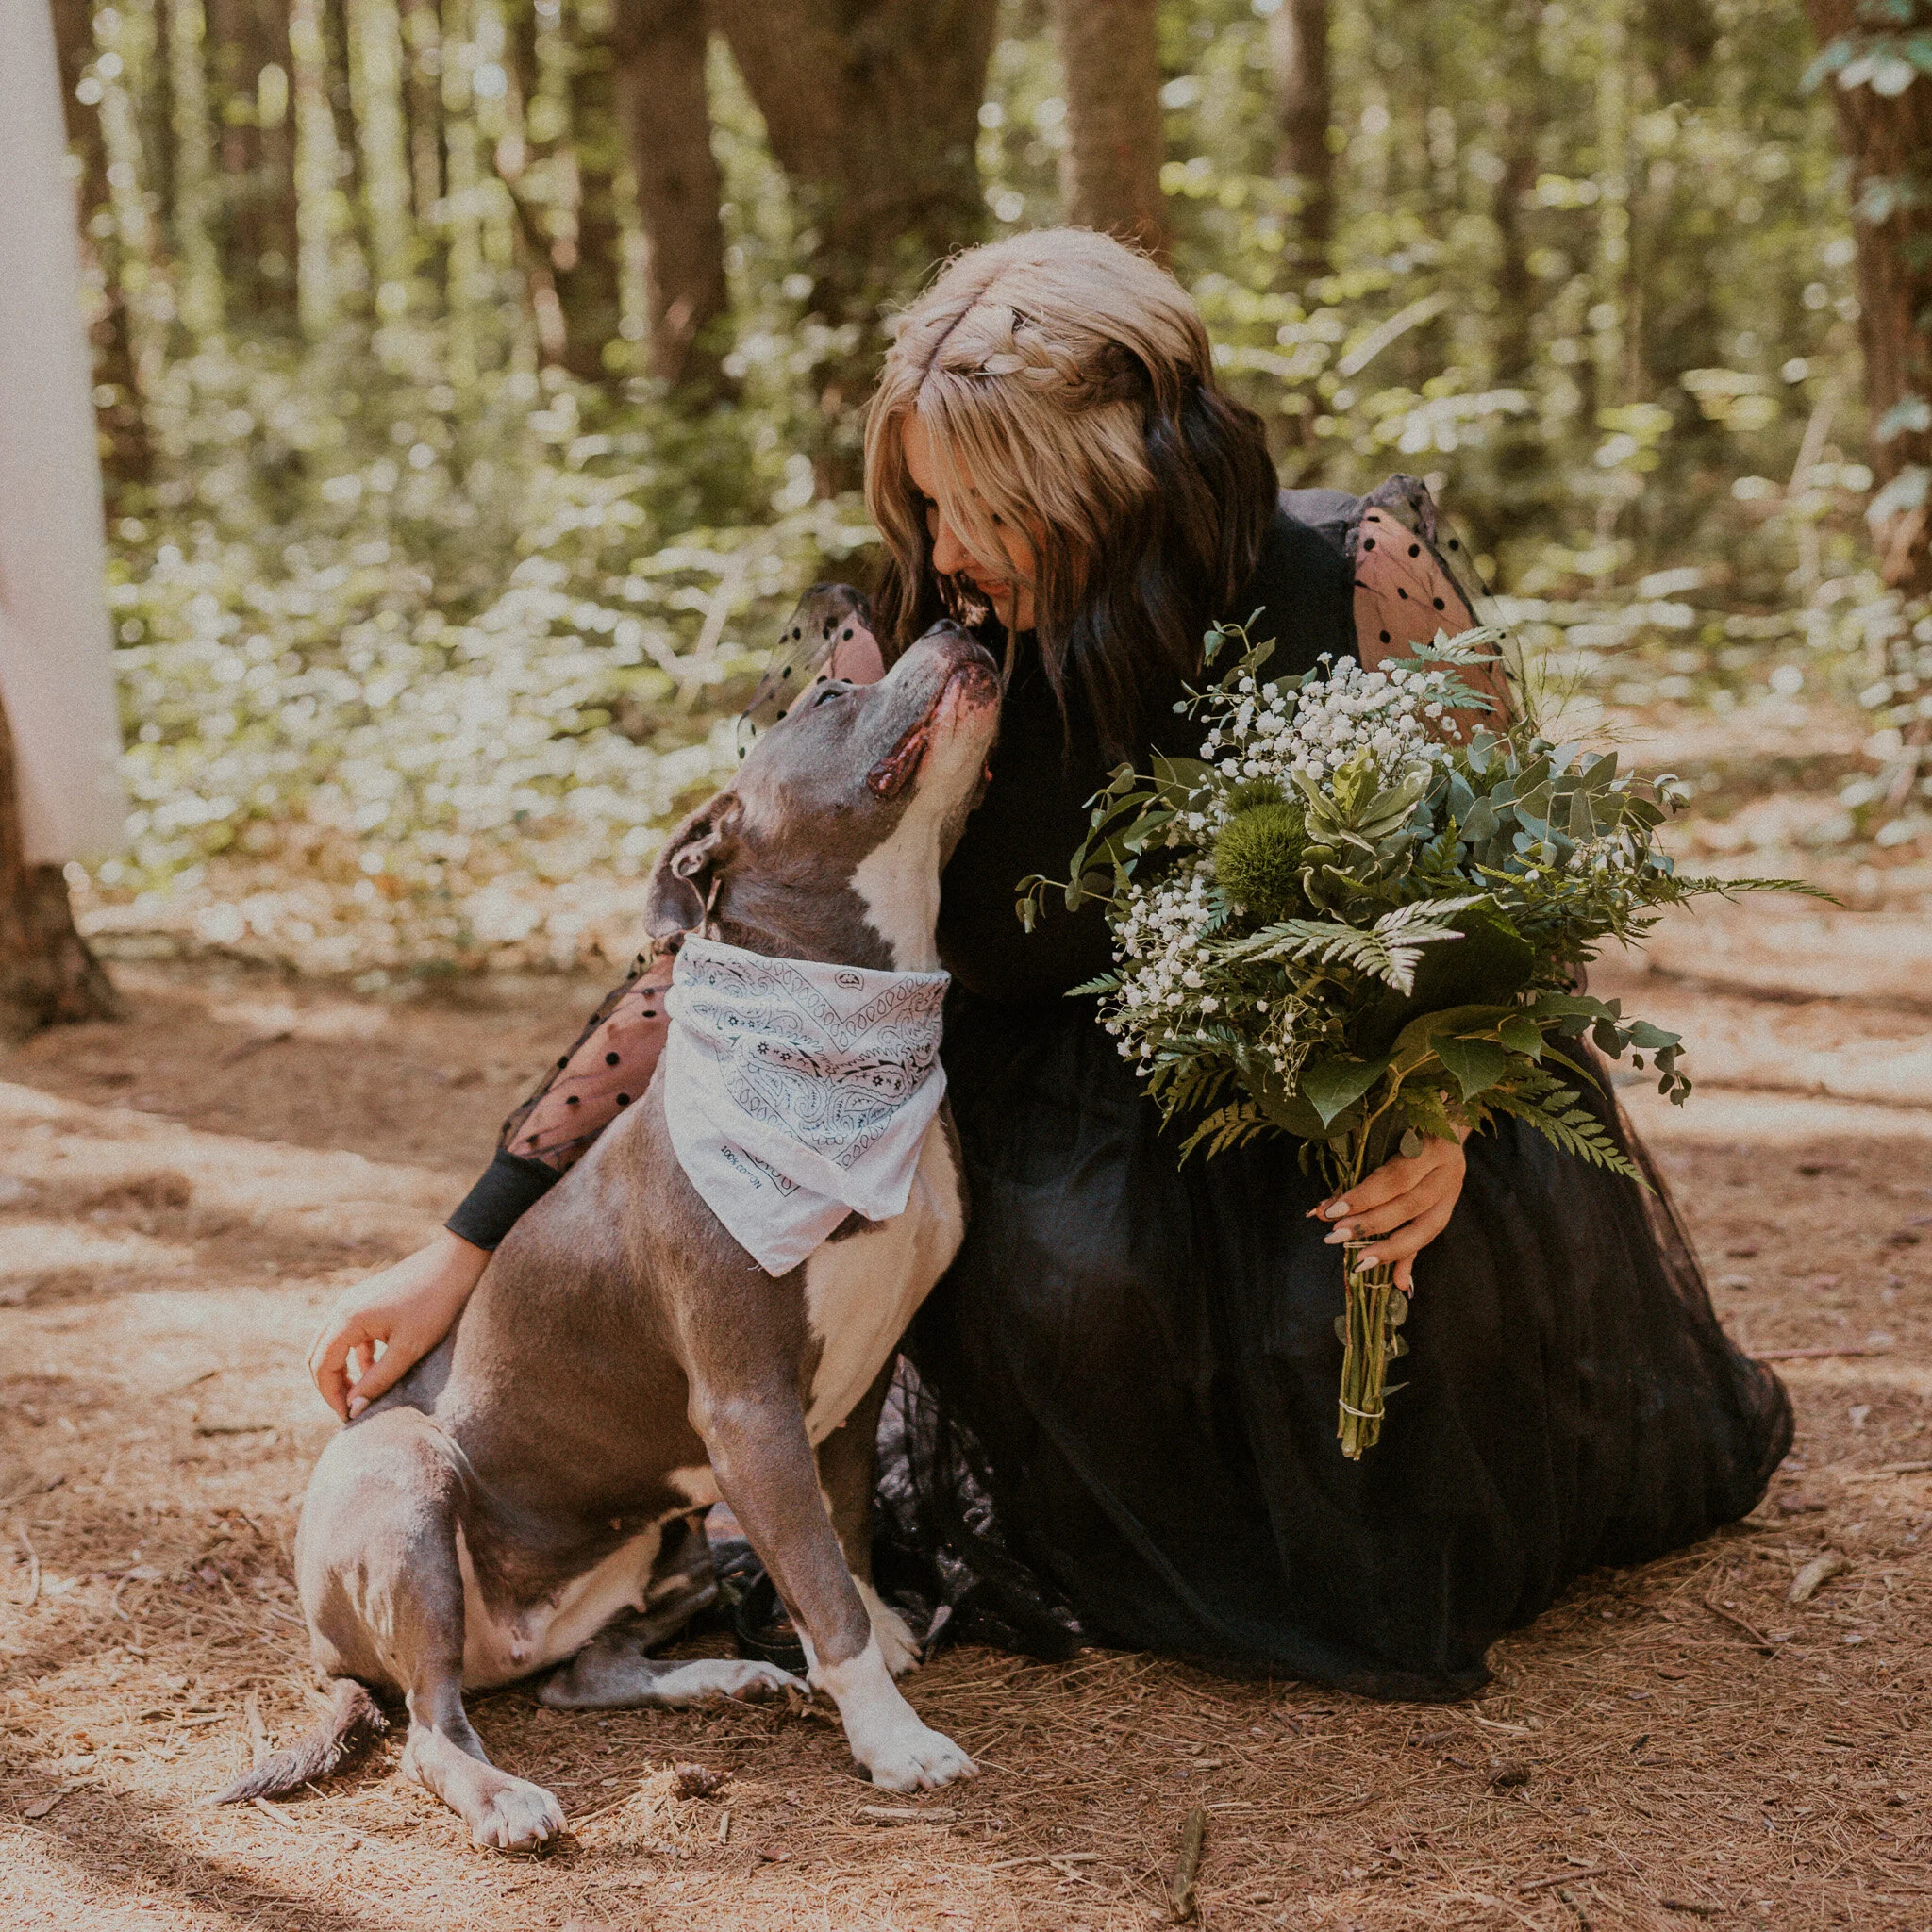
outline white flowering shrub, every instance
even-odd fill
[[[802,499],[783,465],[769,465],[773,508],[758,525],[707,524],[712,497],[730,508],[756,480],[727,434],[708,453],[675,418],[637,411],[623,435],[593,433],[571,386],[505,374],[458,397],[439,381],[427,336],[422,357],[317,395],[315,368],[208,352],[168,372],[166,426],[175,501],[118,525],[108,596],[117,633],[133,808],[128,852],[99,866],[82,892],[89,929],[236,949],[314,971],[392,971],[498,959],[570,966],[592,950],[625,958],[638,941],[644,873],[668,819],[724,780],[736,760],[729,716],[756,678],[786,609],[803,589],[874,540],[857,502]]]

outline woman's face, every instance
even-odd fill
[[[925,426],[916,413],[908,413],[903,425],[903,447],[908,474],[921,497],[933,546],[933,568],[942,575],[961,577],[970,582],[1010,631],[1031,630],[1036,620],[1033,590],[1024,580],[1034,568],[1033,547],[1024,531],[995,518],[994,525],[1008,568],[1002,573],[974,557],[946,520],[938,503],[931,441]],[[973,495],[978,495],[970,474],[960,463],[959,477]]]

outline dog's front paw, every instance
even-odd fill
[[[565,1815],[558,1799],[546,1790],[522,1780],[506,1779],[500,1788],[488,1794],[470,1820],[474,1841],[479,1846],[506,1853],[532,1854],[565,1828]]]
[[[976,1767],[965,1752],[949,1738],[921,1723],[908,1707],[903,1721],[892,1725],[889,1735],[875,1741],[859,1758],[875,1786],[899,1793],[936,1789],[976,1774]]]
[[[892,1677],[899,1678],[921,1662],[921,1646],[904,1617],[885,1603],[869,1584],[859,1582],[858,1587],[870,1617],[872,1630],[878,1642],[882,1658]]]

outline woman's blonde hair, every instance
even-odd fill
[[[937,576],[923,500],[907,471],[904,423],[915,413],[928,433],[939,508],[964,546],[992,575],[1015,575],[995,529],[1002,523],[1027,533],[1041,659],[1062,705],[1077,684],[1108,753],[1129,753],[1155,691],[1197,665],[1202,633],[1225,607],[1252,573],[1274,499],[1275,478],[1258,419],[1218,391],[1207,328],[1187,291],[1155,262],[1108,236],[1074,228],[1020,234],[958,256],[901,317],[867,418],[866,503],[891,552],[876,604],[883,641],[896,651],[941,614],[970,615],[967,587]]]

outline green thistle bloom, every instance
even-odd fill
[[[1307,840],[1304,809],[1299,804],[1283,801],[1255,805],[1237,813],[1221,831],[1214,845],[1214,874],[1223,890],[1235,901],[1264,920],[1282,917],[1300,905],[1299,878]]]

